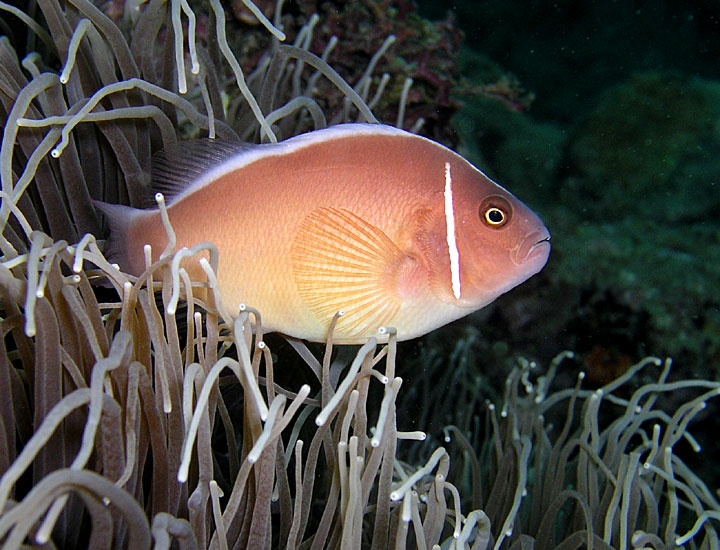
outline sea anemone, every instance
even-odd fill
[[[485,432],[468,425],[446,429],[457,445],[427,449],[424,431],[407,431],[398,410],[402,380],[395,371],[397,348],[392,327],[383,346],[373,339],[351,353],[333,354],[332,327],[320,359],[302,342],[290,339],[284,353],[299,357],[291,384],[262,331],[261,313],[244,304],[231,314],[216,286],[217,251],[210,242],[189,251],[168,248],[137,278],[123,273],[103,255],[103,230],[91,200],[144,206],[152,153],[189,135],[272,141],[329,123],[325,111],[313,97],[313,82],[324,76],[348,98],[329,121],[376,120],[366,102],[373,84],[372,65],[352,87],[308,47],[313,21],[298,31],[295,46],[282,45],[281,6],[275,7],[275,25],[246,2],[272,36],[269,48],[246,78],[226,39],[225,14],[218,0],[209,0],[207,41],[198,40],[196,11],[185,1],[125,2],[118,24],[87,0],[38,0],[39,13],[0,5],[23,23],[15,39],[0,38],[0,93],[5,123],[1,150],[0,325],[3,331],[0,370],[0,536],[4,549],[36,545],[70,548],[419,548],[594,547],[667,547],[680,544],[717,548],[717,534],[709,521],[720,514],[716,498],[673,452],[682,438],[695,445],[686,425],[719,390],[717,382],[667,382],[667,367],[656,383],[640,387],[629,400],[614,395],[649,359],[595,393],[576,388],[548,393],[558,360],[533,383],[525,362],[510,375],[500,418],[489,406]],[[670,415],[655,407],[659,395],[680,388],[705,389]],[[474,383],[466,363],[444,360],[468,399]],[[179,263],[186,255],[203,253],[204,281],[192,281]],[[559,435],[553,434],[542,418],[566,402],[568,416]],[[602,429],[597,415],[601,404],[620,406],[618,416]],[[442,358],[428,353],[425,370],[412,385],[437,372]],[[224,65],[242,100],[231,103]],[[431,412],[441,401],[426,394],[418,400]],[[400,461],[405,446],[416,445],[415,461]],[[572,420],[578,403],[584,403],[580,424]],[[463,418],[476,418],[474,400]],[[174,232],[164,216],[170,243]]]
[[[530,544],[537,548],[671,548],[687,544],[696,548],[715,548],[719,536],[710,519],[720,520],[720,504],[716,496],[685,462],[689,454],[701,452],[701,447],[687,429],[690,422],[708,406],[709,400],[720,395],[720,382],[705,380],[668,381],[672,361],[648,357],[626,370],[620,377],[595,390],[582,389],[585,372],[579,371],[575,387],[551,391],[557,373],[574,361],[574,353],[562,352],[543,373],[531,362],[520,358],[508,377],[500,402],[477,403],[485,378],[477,373],[479,358],[474,355],[475,334],[471,331],[457,338],[448,360],[432,353],[424,354],[411,390],[398,397],[398,414],[401,419],[419,402],[428,404],[422,415],[423,428],[441,434],[454,466],[449,479],[461,491],[463,509],[482,510],[488,518],[488,548],[512,547],[516,544]],[[452,382],[440,386],[435,380],[451,371]],[[437,444],[431,436],[423,445],[431,447]],[[668,411],[670,401],[678,404]]]

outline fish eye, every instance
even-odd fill
[[[509,202],[503,197],[495,195],[487,198],[480,204],[479,214],[481,221],[490,228],[497,229],[501,228],[507,224],[511,218],[512,214],[512,208]]]

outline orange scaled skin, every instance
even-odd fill
[[[334,340],[347,343],[360,342],[377,335],[380,326],[396,327],[399,340],[417,337],[482,307],[543,268],[549,252],[549,234],[535,213],[451,150],[426,139],[384,125],[344,125],[306,134],[279,144],[258,146],[256,160],[232,170],[232,159],[213,172],[212,181],[198,181],[168,206],[168,213],[177,238],[177,249],[209,240],[219,249],[218,281],[224,305],[233,313],[241,303],[260,309],[265,329],[311,340],[324,341],[332,315],[340,308],[346,312],[337,325]],[[124,269],[139,274],[144,268],[143,244],[150,244],[156,258],[168,241],[158,211],[132,211],[125,235],[113,235]],[[450,170],[461,289],[458,299],[452,289],[445,203],[446,163]],[[507,209],[508,220],[500,229],[490,226],[479,210],[488,200]]]

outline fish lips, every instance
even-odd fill
[[[543,268],[548,259],[551,247],[550,242],[551,237],[547,229],[543,228],[542,230],[536,231],[529,234],[522,242],[518,249],[514,259],[514,263],[527,269],[530,275],[537,273]]]

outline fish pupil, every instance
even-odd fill
[[[487,211],[486,215],[486,219],[492,224],[501,224],[504,220],[504,215],[502,211],[496,208],[492,208]]]

